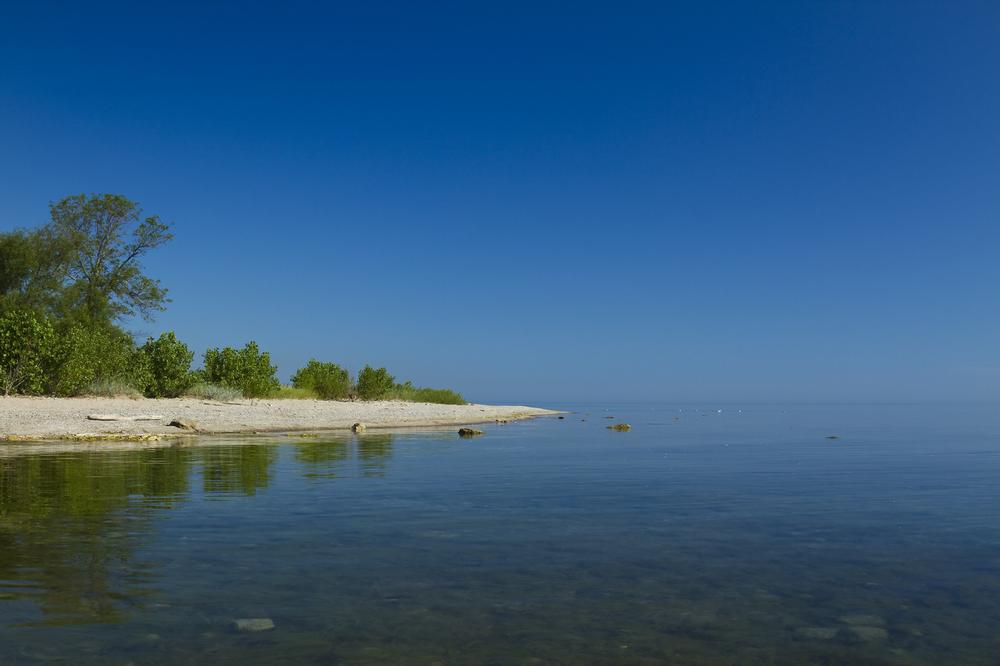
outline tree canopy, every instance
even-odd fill
[[[156,280],[144,274],[141,261],[149,251],[164,244],[172,238],[168,225],[155,215],[144,217],[138,204],[121,195],[109,194],[81,194],[67,197],[50,205],[50,222],[36,231],[17,231],[0,234],[0,309],[26,308],[88,323],[110,323],[126,317],[140,316],[148,320],[169,302],[166,289]]]

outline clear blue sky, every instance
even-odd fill
[[[175,301],[155,323],[134,325],[141,334],[173,329],[196,349],[255,340],[273,353],[285,378],[311,355],[356,368],[369,361],[422,384],[455,386],[473,399],[560,402],[568,400],[994,400],[1000,390],[1000,2],[813,2],[777,3],[203,3],[5,3],[0,11],[0,230],[45,223],[48,202],[74,192],[122,192],[174,224],[176,240],[146,263]]]

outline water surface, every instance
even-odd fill
[[[487,436],[465,441],[449,431],[350,436],[244,438],[142,450],[33,453],[24,444],[0,449],[0,664],[263,664],[290,663],[396,664],[997,664],[1000,636],[1000,420],[989,406],[908,406],[652,405],[573,405],[566,418],[487,426]],[[276,628],[258,633],[238,632],[233,620],[269,617]],[[630,433],[609,432],[605,426],[623,419],[634,426]]]

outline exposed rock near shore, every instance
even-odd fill
[[[196,399],[57,398],[16,396],[0,398],[0,441],[34,441],[50,439],[101,440],[139,440],[179,435],[179,428],[167,425],[172,422],[195,424],[199,433],[243,433],[349,429],[360,422],[368,429],[466,425],[475,423],[522,419],[559,413],[549,410],[523,406],[449,405],[392,401],[352,402],[309,400],[269,400],[228,403],[208,402]],[[114,415],[114,421],[87,420],[89,415]],[[157,420],[137,420],[151,414],[163,414],[165,418]]]

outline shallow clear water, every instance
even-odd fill
[[[996,664],[1000,648],[1000,412],[992,406],[615,405],[574,407],[566,418],[486,426],[487,436],[463,441],[450,431],[207,441],[207,445],[123,451],[24,453],[26,446],[0,449],[0,664],[340,663],[349,664]],[[237,632],[232,623],[238,618],[271,618],[276,628],[258,633]],[[634,425],[627,434],[608,431],[609,414]]]

